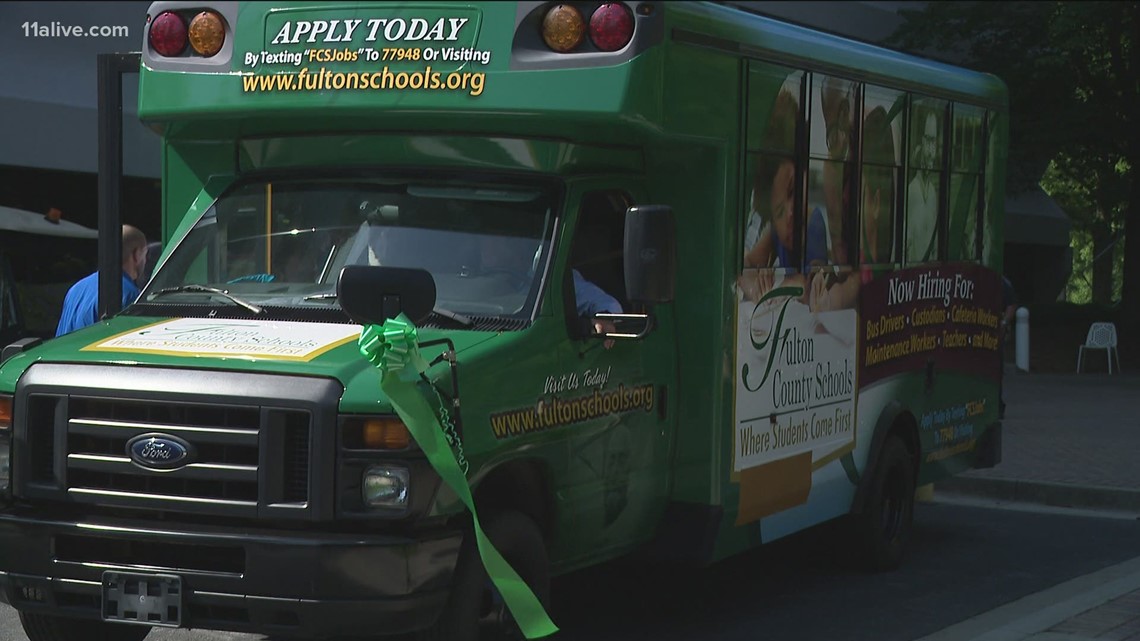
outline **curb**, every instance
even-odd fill
[[[1140,490],[1121,488],[995,478],[984,478],[964,476],[957,476],[940,481],[934,485],[938,490],[950,493],[1014,502],[1039,504],[1054,507],[1115,510],[1140,512]]]
[[[916,641],[1091,641],[1091,636],[1050,630],[1064,622],[1093,611],[1118,598],[1140,589],[1140,556],[1083,576],[1078,577],[963,621],[921,638]],[[1124,638],[1119,636],[1096,636],[1097,639]],[[1111,625],[1111,621],[1102,616],[1099,622]]]

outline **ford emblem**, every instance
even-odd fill
[[[157,433],[149,433],[134,437],[127,442],[126,450],[131,459],[135,464],[147,469],[158,470],[169,470],[181,467],[191,462],[193,455],[193,446],[184,440],[174,436]]]

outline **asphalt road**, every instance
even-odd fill
[[[900,570],[883,574],[864,574],[836,562],[827,527],[810,531],[704,569],[615,565],[581,571],[554,581],[552,617],[562,630],[553,641],[675,641],[695,639],[714,641],[767,639],[796,640],[910,641],[1070,579],[1140,556],[1140,520],[1077,514],[1041,513],[935,503],[918,505],[911,556]],[[147,641],[256,641],[259,636],[188,630],[154,630]],[[0,606],[0,638],[11,641],[27,641],[11,608]]]

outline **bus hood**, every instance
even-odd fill
[[[360,355],[357,342],[362,329],[359,325],[234,319],[207,319],[189,318],[167,319],[120,316],[67,335],[49,340],[39,347],[19,354],[0,365],[0,392],[12,392],[23,372],[36,362],[55,363],[109,364],[145,367],[238,371],[335,378],[347,389],[366,384],[370,392],[379,381],[379,372]],[[498,332],[452,331],[425,329],[418,336],[420,342],[446,337],[452,340],[457,353],[494,338]],[[443,347],[438,346],[423,353],[429,362]]]

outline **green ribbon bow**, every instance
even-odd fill
[[[435,470],[456,493],[471,513],[477,547],[486,570],[527,640],[551,635],[558,630],[533,592],[487,538],[481,527],[465,472],[452,450],[452,444],[458,446],[457,437],[450,443],[446,432],[422,393],[417,388],[415,382],[428,367],[428,363],[419,353],[416,328],[402,313],[394,319],[387,320],[382,326],[370,325],[365,327],[358,342],[360,352],[368,362],[381,370],[381,388]]]
[[[418,352],[416,327],[401,313],[397,318],[387,320],[382,326],[372,325],[365,327],[358,342],[361,353],[368,362],[382,371],[382,387],[389,379],[389,374],[402,375],[405,381],[413,381],[429,366]]]

